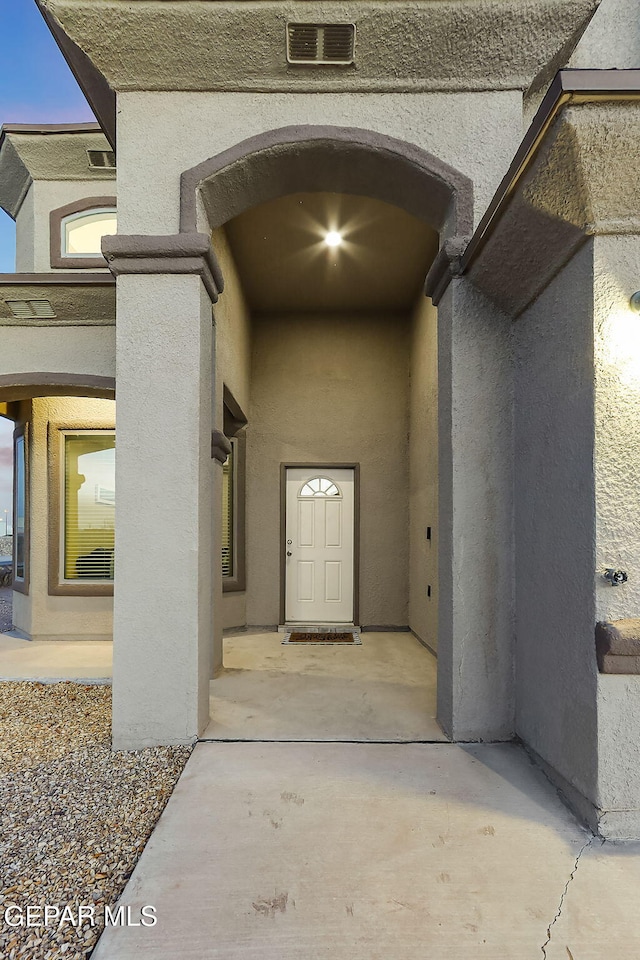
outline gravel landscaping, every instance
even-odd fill
[[[191,752],[187,747],[163,747],[134,752],[112,753],[110,742],[111,686],[68,683],[0,682],[0,950],[1,958],[39,960],[78,960],[90,955],[103,928],[105,906],[114,906]],[[8,926],[6,915],[15,920],[19,915],[18,909],[5,913],[12,903],[24,911],[28,905],[58,907],[61,919],[67,906],[76,918],[80,904],[88,908],[80,927],[68,921],[42,926],[42,915],[33,913],[38,926]],[[92,907],[96,925],[87,918]]]

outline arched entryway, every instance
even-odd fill
[[[167,634],[158,646],[138,639],[129,652],[118,636],[119,618],[140,639],[150,628],[134,609],[135,597],[126,587],[127,570],[133,574],[126,532],[120,541],[117,569],[124,572],[125,588],[116,592],[115,724],[122,704],[122,744],[171,736],[171,728],[201,731],[207,709],[207,669],[220,663],[221,595],[207,596],[207,582],[215,582],[220,530],[205,530],[221,479],[219,466],[210,475],[205,468],[207,434],[222,427],[223,383],[211,373],[212,341],[203,291],[215,302],[224,288],[222,272],[213,252],[205,247],[209,232],[265,203],[294,194],[334,194],[364,197],[400,208],[438,233],[441,242],[461,243],[472,227],[472,188],[469,179],[419,148],[377,133],[350,128],[301,126],[274,130],[244,142],[184,172],[180,186],[180,233],[173,237],[110,237],[102,248],[128,294],[120,299],[119,342],[120,424],[130,401],[140,396],[133,379],[136,361],[143,357],[151,374],[147,381],[157,417],[170,407],[165,391],[170,390],[174,404],[166,422],[177,424],[170,441],[196,485],[194,499],[185,506],[184,531],[179,532],[175,546],[196,559],[197,577],[184,578],[187,640],[177,677],[172,665],[173,639],[159,619],[164,602],[159,602],[155,635]],[[477,446],[460,443],[462,406],[485,421],[490,444],[493,410],[504,416],[502,385],[484,377],[482,365],[493,364],[500,378],[504,335],[491,330],[492,317],[477,297],[469,299],[462,281],[451,285],[442,302],[439,341],[439,480],[442,492],[439,521],[440,591],[439,657],[440,720],[447,733],[472,738],[504,732],[506,711],[495,710],[495,690],[508,670],[503,637],[508,626],[501,622],[502,585],[496,599],[491,575],[504,576],[502,557],[497,558],[495,540],[503,537],[502,521],[491,528],[490,509],[496,514],[494,470]],[[120,515],[135,511],[138,544],[157,511],[153,491],[146,521],[133,494],[136,464],[120,433]],[[180,709],[180,698],[172,695],[175,708],[164,712],[147,686],[143,696],[146,717],[135,703],[144,651],[153,651],[158,691],[191,690],[199,707]],[[468,562],[457,528],[465,513],[475,531],[472,567]],[[139,350],[140,314],[146,316],[159,345]],[[163,338],[179,348],[180,377],[159,350]],[[210,621],[215,622],[213,665],[208,658]],[[159,457],[162,448],[152,439],[148,452]],[[179,432],[178,423],[188,422],[188,437]],[[136,434],[146,443],[144,430],[138,420]],[[183,397],[186,372],[191,370],[189,386]],[[485,662],[484,672],[478,671],[478,654]],[[217,397],[213,412],[206,397]],[[224,292],[216,309],[224,311]],[[500,452],[498,472],[504,470]]]

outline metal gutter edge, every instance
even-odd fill
[[[462,256],[456,274],[461,275],[467,271],[486,243],[517,185],[535,156],[549,128],[565,104],[615,100],[625,100],[640,99],[640,69],[622,70],[589,70],[562,70],[557,73],[517,151],[507,173],[501,182]]]

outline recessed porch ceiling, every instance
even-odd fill
[[[421,291],[427,271],[438,249],[438,235],[432,228],[399,208],[378,200],[354,195],[327,193],[296,193],[254,207],[229,222],[225,228],[249,304],[253,310],[264,313],[309,312],[401,312],[412,308]],[[323,243],[326,231],[340,231],[344,242],[334,249]]]

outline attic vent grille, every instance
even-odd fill
[[[115,168],[116,164],[115,159],[115,155],[113,151],[103,150],[87,150],[89,168]]]
[[[327,24],[301,23],[288,23],[287,28],[287,59],[289,63],[320,65],[348,65],[354,62],[355,36],[355,25],[351,23]]]
[[[19,319],[42,319],[57,318],[49,300],[7,300],[7,304],[13,316]]]

